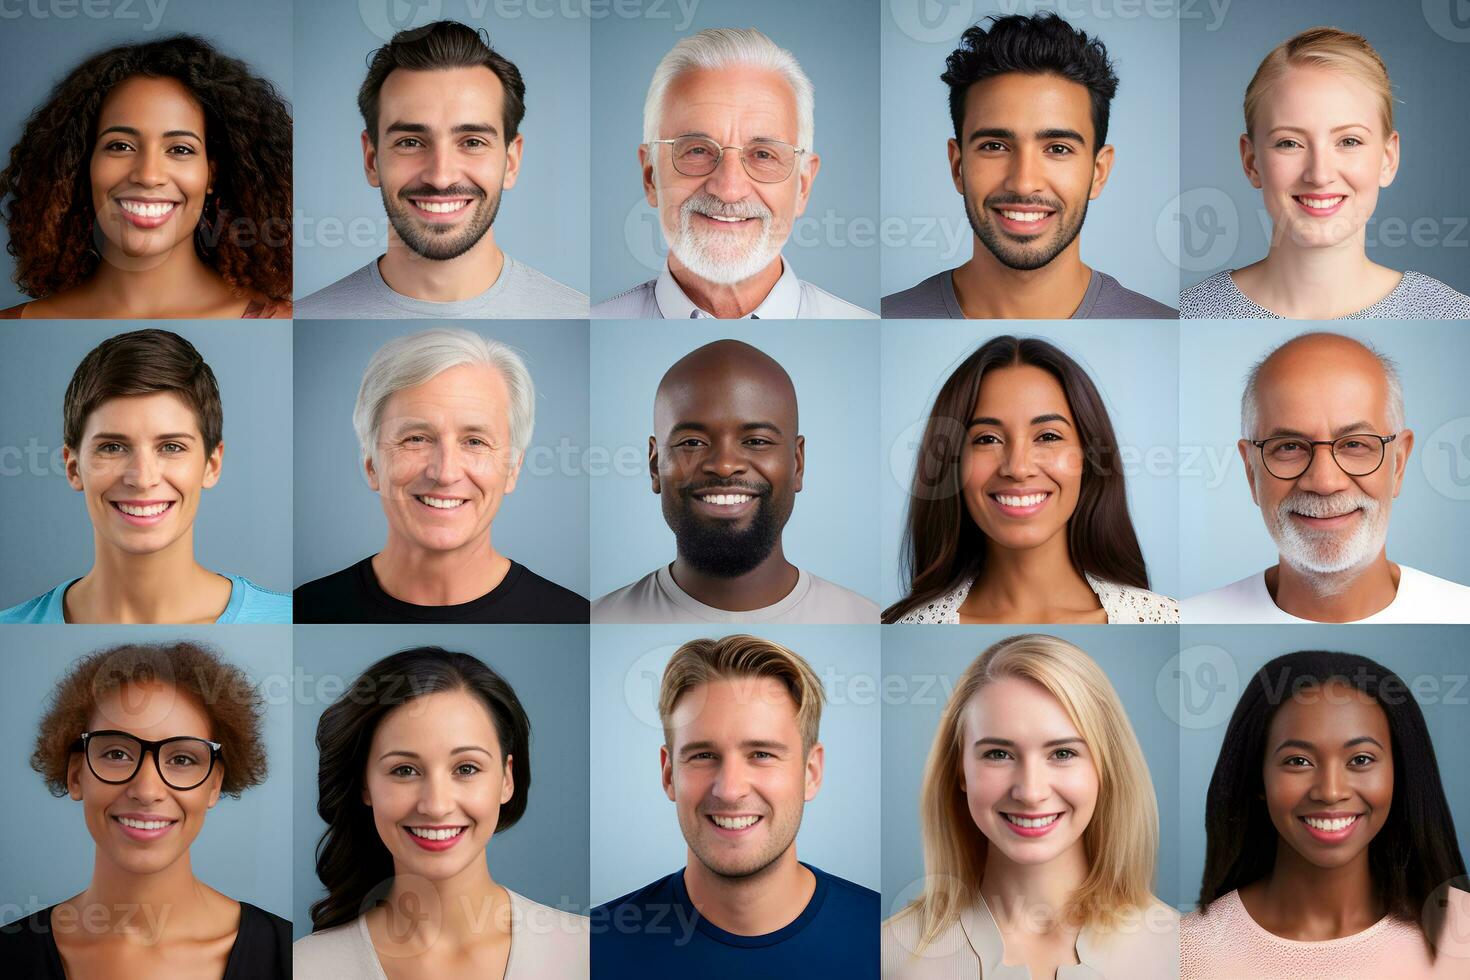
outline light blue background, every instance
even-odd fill
[[[193,344],[216,375],[224,410],[222,471],[217,485],[203,491],[194,526],[195,557],[206,569],[244,576],[269,589],[289,592],[291,571],[291,391],[291,322],[254,319],[243,323],[183,321],[13,321],[0,327],[0,364],[4,364],[4,384],[0,386],[0,497],[6,558],[0,565],[0,608],[23,602],[87,571],[93,563],[93,530],[82,494],[67,483],[61,461],[64,394],[74,371],[88,352],[109,337],[154,325],[179,334]],[[41,473],[32,473],[28,446],[45,449]]]
[[[804,481],[782,539],[785,556],[795,565],[872,598],[878,594],[877,518],[879,462],[875,437],[878,384],[876,326],[869,324],[803,322],[800,327],[743,321],[739,330],[707,321],[599,322],[592,326],[592,446],[605,453],[603,466],[591,468],[592,595],[594,599],[634,581],[675,558],[676,546],[648,477],[647,446],[652,429],[654,395],[662,375],[686,353],[715,340],[733,337],[755,346],[779,362],[791,377],[797,392],[800,434],[806,437]]]
[[[86,58],[116,45],[151,42],[176,33],[198,33],[226,54],[244,60],[256,74],[270,80],[288,102],[292,94],[291,0],[254,0],[246,4],[187,3],[176,0],[141,0],[83,3],[25,1],[5,4],[0,27],[0,64],[4,64],[5,98],[0,105],[0,153],[8,163],[10,148],[20,139],[27,116],[49,97],[51,89]],[[4,248],[9,242],[8,230],[0,223],[0,309],[31,299],[11,281],[15,261]]]
[[[1182,235],[1193,234],[1200,264],[1183,273],[1184,287],[1225,268],[1237,268],[1257,261],[1267,253],[1270,225],[1259,191],[1250,185],[1241,168],[1238,139],[1245,127],[1242,104],[1246,87],[1261,61],[1274,47],[1303,30],[1323,24],[1363,35],[1384,59],[1394,91],[1394,118],[1401,140],[1400,167],[1392,186],[1380,190],[1376,212],[1368,225],[1369,259],[1398,270],[1412,270],[1431,275],[1463,292],[1470,292],[1470,192],[1466,188],[1463,162],[1470,153],[1470,130],[1446,121],[1463,117],[1463,96],[1470,84],[1470,24],[1464,24],[1464,0],[1427,0],[1399,3],[1343,3],[1332,0],[1298,0],[1289,4],[1234,3],[1214,30],[1215,17],[1185,18],[1180,38],[1183,63],[1189,66],[1181,132],[1183,187],[1209,190],[1223,237],[1205,232],[1205,215],[1194,205],[1207,199],[1186,192]],[[1461,27],[1451,25],[1451,8],[1460,10]]]
[[[269,767],[267,779],[235,799],[222,795],[189,851],[194,875],[232,899],[249,902],[284,918],[291,915],[291,817],[292,760],[288,748],[290,719],[291,627],[266,625],[155,626],[31,626],[0,627],[0,660],[5,664],[7,681],[0,693],[0,743],[6,747],[0,762],[0,782],[8,788],[0,797],[0,818],[7,827],[44,829],[45,846],[37,846],[31,835],[9,833],[1,844],[0,922],[8,922],[74,896],[86,888],[91,879],[96,846],[85,824],[81,804],[66,797],[52,798],[41,777],[28,766],[38,726],[54,687],[77,658],[124,643],[170,643],[183,640],[207,645],[245,671],[266,702],[262,734]]]
[[[1177,440],[1178,342],[1175,322],[1052,322],[952,324],[947,322],[904,321],[882,323],[882,431],[883,459],[881,537],[883,605],[888,606],[904,595],[899,554],[918,444],[938,390],[957,366],[987,340],[1005,333],[1044,338],[1069,354],[1088,374],[1104,399],[1120,447],[1130,454],[1124,458],[1130,516],[1148,567],[1151,590],[1176,598],[1179,594],[1177,491],[1169,459]]]
[[[643,137],[643,106],[656,65],[677,41],[709,27],[755,27],[795,56],[814,86],[814,144],[821,163],[808,203],[783,251],[799,277],[869,310],[878,311],[878,125],[878,0],[714,0],[655,3],[644,1],[642,18],[610,16],[593,23],[592,143],[598,164],[592,171],[592,302],[598,302],[659,275],[667,252],[657,214],[644,198],[636,151]],[[689,24],[682,9],[694,7]]]
[[[497,244],[514,258],[583,293],[588,287],[588,151],[589,31],[585,18],[564,16],[564,10],[582,11],[582,6],[527,0],[453,0],[406,4],[398,0],[304,0],[295,5],[294,37],[300,96],[295,109],[296,297],[308,295],[364,266],[385,252],[388,226],[380,190],[369,185],[364,177],[360,136],[364,125],[356,101],[371,55],[396,31],[446,18],[487,30],[492,48],[517,66],[526,85],[522,168],[515,187],[505,191],[494,226]],[[405,21],[389,28],[388,10]]]
[[[887,919],[921,892],[924,867],[918,805],[924,769],[946,702],[966,667],[992,644],[1032,628],[1011,626],[968,626],[946,630],[920,626],[882,627],[884,711],[882,721],[882,765],[885,793],[882,806],[883,834],[882,914]],[[1172,777],[1179,768],[1178,729],[1155,694],[1155,679],[1176,652],[1177,629],[1157,626],[1058,626],[1035,628],[1075,644],[1096,661],[1112,683],[1143,750],[1158,800],[1161,828],[1155,893],[1167,904],[1177,904],[1183,897],[1176,892],[1178,843],[1178,785]]]
[[[1185,450],[1181,458],[1180,501],[1181,595],[1189,596],[1225,585],[1277,563],[1278,553],[1251,494],[1236,444],[1240,436],[1240,399],[1248,369],[1271,349],[1302,333],[1321,328],[1370,343],[1397,362],[1404,390],[1407,425],[1416,435],[1400,494],[1394,501],[1387,548],[1390,559],[1457,582],[1470,582],[1470,554],[1463,545],[1470,522],[1470,480],[1463,475],[1470,466],[1470,406],[1462,380],[1452,366],[1470,363],[1470,334],[1461,322],[1375,321],[1373,325],[1262,323],[1247,321],[1192,321],[1181,326],[1180,441]]]
[[[699,637],[718,637],[733,632],[685,626],[593,626],[591,731],[598,733],[591,745],[591,798],[597,805],[592,826],[591,898],[595,905],[610,901],[686,866],[687,850],[674,805],[665,795],[660,782],[659,750],[664,740],[656,706],[663,669],[680,644]],[[873,763],[879,752],[879,638],[876,626],[755,626],[742,630],[785,646],[806,659],[827,690],[818,739],[825,747],[823,782],[816,798],[806,804],[796,846],[799,860],[876,891],[879,878],[879,771]]]
[[[380,551],[388,538],[380,497],[367,484],[351,417],[359,386],[372,355],[390,339],[427,329],[430,325],[385,321],[303,321],[296,323],[295,340],[300,367],[295,379],[300,408],[296,414],[297,445],[295,581],[297,585],[339,570]],[[496,548],[539,574],[585,596],[588,590],[587,483],[581,468],[581,451],[587,444],[587,396],[588,329],[585,321],[496,321],[493,327],[484,323],[458,324],[514,347],[525,361],[536,390],[536,416],[531,445],[515,490],[503,499],[490,532]]]
[[[1205,800],[1229,719],[1250,677],[1275,656],[1300,650],[1334,650],[1366,656],[1393,670],[1414,694],[1425,716],[1449,807],[1457,823],[1459,852],[1470,853],[1470,770],[1464,766],[1462,750],[1470,736],[1470,628],[1426,625],[1389,626],[1349,625],[1298,625],[1280,628],[1241,626],[1189,626],[1180,628],[1183,709],[1180,729],[1178,813],[1180,849],[1178,893],[1182,912],[1194,909],[1198,898],[1206,851]]]
[[[299,687],[291,744],[295,768],[292,809],[295,831],[291,844],[294,937],[299,939],[311,932],[310,905],[325,894],[315,871],[315,848],[326,825],[316,813],[318,760],[315,738],[318,719],[365,668],[391,653],[428,644],[472,655],[490,666],[511,685],[530,719],[532,779],[527,809],[517,825],[493,838],[487,850],[490,872],[498,882],[538,902],[582,914],[587,911],[588,771],[585,750],[588,741],[587,626],[523,625],[484,627],[386,625],[382,626],[297,626],[295,668]]]
[[[1120,83],[1111,105],[1107,140],[1115,147],[1114,169],[1100,198],[1091,202],[1080,237],[1083,262],[1118,279],[1125,286],[1176,308],[1180,273],[1158,241],[1157,224],[1179,190],[1179,23],[1174,17],[1152,18],[1145,13],[1162,4],[1058,4],[961,0],[942,6],[928,0],[890,0],[882,18],[882,212],[886,223],[898,222],[896,242],[885,232],[882,256],[882,294],[903,290],[938,272],[958,266],[972,257],[973,239],[961,195],[954,190],[945,146],[954,133],[948,105],[948,87],[938,80],[964,29],[995,14],[1053,11],[1105,45]],[[1169,245],[1174,237],[1173,223],[1167,223]]]

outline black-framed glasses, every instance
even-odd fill
[[[1354,433],[1331,440],[1311,440],[1294,436],[1284,436],[1250,442],[1261,451],[1263,464],[1270,474],[1279,479],[1289,480],[1299,478],[1310,466],[1318,446],[1329,446],[1332,457],[1343,472],[1351,476],[1368,476],[1380,467],[1385,456],[1385,446],[1396,439],[1396,434],[1385,436],[1369,433]]]
[[[92,773],[100,781],[111,784],[121,784],[131,781],[139,770],[145,755],[152,754],[158,774],[168,786],[181,791],[196,788],[208,779],[223,747],[221,743],[195,737],[180,736],[156,741],[144,740],[125,732],[114,730],[100,730],[81,734],[71,748],[83,752]]]
[[[743,146],[723,146],[713,139],[702,136],[687,135],[671,139],[650,140],[647,145],[666,144],[671,146],[672,163],[676,172],[689,177],[704,177],[715,171],[727,150],[737,150],[743,167],[752,180],[765,183],[783,182],[793,172],[797,156],[807,151],[782,141],[767,139],[753,140]]]

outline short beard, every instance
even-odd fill
[[[460,257],[478,244],[491,227],[497,215],[501,199],[501,188],[491,196],[478,188],[455,187],[441,193],[474,197],[475,201],[470,205],[474,210],[467,225],[455,235],[446,227],[421,224],[409,209],[413,206],[390,197],[386,188],[381,189],[385,211],[400,240],[419,256],[434,261],[446,261]],[[408,193],[430,193],[430,188],[406,188],[399,191],[398,198]]]
[[[690,272],[711,283],[730,285],[750,279],[767,267],[779,252],[782,242],[772,242],[772,213],[756,199],[729,204],[703,191],[696,191],[683,202],[679,209],[677,230],[671,235],[666,231],[669,249]],[[715,248],[719,241],[711,233],[698,230],[693,226],[694,214],[711,214],[733,217],[759,218],[761,222],[761,235],[743,252],[732,257]],[[662,212],[662,190],[658,194]]]
[[[737,531],[726,522],[704,519],[693,514],[689,490],[676,491],[665,508],[666,521],[675,535],[678,555],[695,570],[706,576],[725,579],[735,578],[751,572],[770,556],[777,544],[790,512],[789,506],[783,514],[767,490],[762,491],[748,487],[731,487],[732,491],[758,494],[756,511],[748,526]]]
[[[1305,576],[1319,595],[1327,596],[1343,592],[1356,576],[1352,573],[1368,565],[1384,548],[1388,531],[1389,510],[1373,497],[1353,491],[1347,491],[1327,497],[1293,490],[1277,507],[1275,513],[1267,516],[1267,527],[1277,545],[1282,561]],[[1333,532],[1314,532],[1302,529],[1291,520],[1290,513],[1295,512],[1311,516],[1329,516],[1343,513],[1356,507],[1364,511],[1359,526],[1349,537],[1327,553],[1321,545],[1332,542]]]
[[[1064,224],[1068,212],[1056,202],[1038,198],[1022,200],[1012,198],[987,200],[980,209],[967,192],[965,196],[966,211],[974,235],[996,259],[1008,268],[1019,271],[1031,271],[1046,266],[1076,239],[1085,220],[1088,202],[1084,200],[1074,223]],[[989,216],[991,208],[1006,204],[1029,204],[1056,208],[1059,219],[1057,230],[1045,241],[1038,241],[1028,246],[1019,246],[993,223]]]

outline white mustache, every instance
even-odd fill
[[[1352,491],[1344,491],[1328,496],[1299,491],[1293,491],[1278,506],[1278,517],[1283,521],[1293,513],[1315,518],[1329,518],[1344,515],[1360,509],[1371,518],[1378,508],[1378,501],[1370,496]]]
[[[757,201],[747,199],[739,202],[727,203],[706,192],[701,191],[690,195],[680,207],[681,215],[686,218],[694,213],[723,218],[756,218],[768,221],[772,216],[770,210]]]

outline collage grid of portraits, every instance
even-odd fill
[[[331,980],[740,976],[1020,980],[1470,979],[1470,772],[1456,752],[1470,736],[1470,260],[1469,130],[1470,24],[1463,0],[414,0],[0,0],[0,237],[0,781],[0,975],[44,980],[157,976]]]

